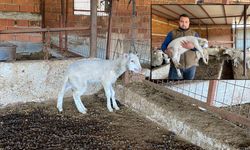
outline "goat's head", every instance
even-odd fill
[[[128,54],[124,54],[124,57],[128,58],[127,66],[128,70],[132,71],[136,73],[140,73],[142,69],[141,66],[139,59],[137,55],[138,54],[130,53]]]

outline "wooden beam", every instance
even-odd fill
[[[190,14],[196,18],[197,18],[197,16],[185,8],[181,5],[178,5],[179,7],[183,9]],[[205,24],[201,19],[200,21],[204,24]]]
[[[208,13],[202,6],[203,5],[199,5],[200,8],[206,13],[209,18],[213,23],[214,24],[216,24],[212,18]]]

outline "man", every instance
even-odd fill
[[[181,55],[180,62],[182,66],[182,68],[180,69],[183,75],[183,79],[187,80],[191,80],[194,79],[195,74],[196,70],[196,67],[198,63],[197,61],[195,52],[196,50],[193,43],[188,41],[183,41],[182,43],[182,47],[183,47],[190,50]],[[168,48],[169,43],[173,40],[179,37],[188,36],[192,36],[199,37],[199,36],[196,32],[189,29],[190,23],[190,19],[186,14],[182,14],[179,18],[179,28],[172,31],[168,33],[161,47],[161,48],[167,55],[171,57],[172,55],[172,51],[174,51],[170,48]],[[172,63],[171,62],[168,79],[173,80],[177,80],[182,79],[178,77],[176,69]]]

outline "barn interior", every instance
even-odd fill
[[[191,27],[203,37],[208,39],[210,46],[219,47],[236,48],[247,50],[248,46],[249,0],[90,0],[0,0],[0,129],[0,149],[212,149],[241,149],[246,150],[250,148],[250,103],[249,99],[250,87],[250,80],[234,80],[238,79],[248,79],[250,75],[244,75],[244,71],[249,72],[244,64],[234,67],[232,61],[224,59],[218,60],[211,55],[209,67],[200,63],[195,80],[167,81],[168,67],[151,68],[153,48],[159,48],[167,33],[178,26],[177,22],[179,14],[185,13],[191,16]],[[71,90],[65,94],[62,113],[56,109],[58,94],[61,88],[67,67],[72,63],[80,59],[98,58],[112,60],[130,52],[137,53],[144,71],[141,75],[127,71],[121,76],[114,86],[116,97],[120,109],[110,113],[106,107],[106,97],[100,85],[91,84],[81,99],[88,110],[86,115],[77,112]]]
[[[172,4],[162,5],[156,4],[152,6],[152,47],[155,49],[160,49],[163,42],[166,37],[167,33],[174,29],[178,28],[178,22],[180,14],[187,14],[190,18],[190,28],[198,33],[201,38],[206,38],[212,51],[212,48],[218,48],[220,52],[216,54],[212,53],[214,52],[209,53],[209,65],[204,65],[204,63],[199,63],[200,67],[197,67],[197,73],[195,79],[248,79],[249,73],[245,67],[244,63],[241,63],[240,66],[235,67],[232,63],[232,60],[228,59],[223,53],[222,51],[226,49],[234,49],[242,51],[248,53],[249,44],[248,40],[249,30],[249,21],[248,17],[249,13],[248,5],[218,4],[207,4],[203,5],[187,4]],[[166,78],[167,75],[164,75],[160,78]]]

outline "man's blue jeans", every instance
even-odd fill
[[[171,65],[170,67],[168,79],[173,80],[178,80],[182,79],[187,80],[193,80],[195,76],[196,68],[196,66],[193,66],[189,68],[185,69],[180,69],[181,72],[183,76],[183,78],[179,78],[177,74],[176,68],[175,67]]]

